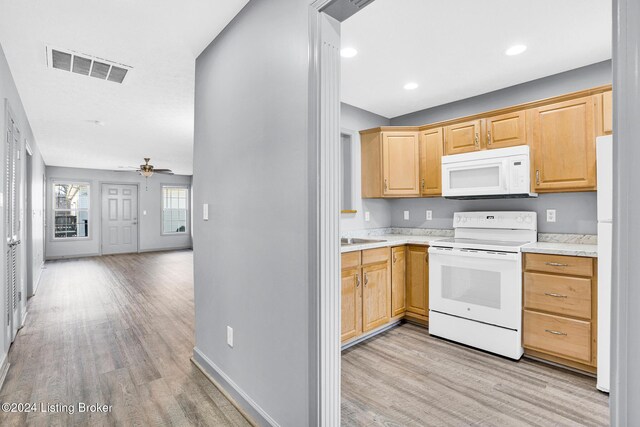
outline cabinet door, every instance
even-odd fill
[[[527,144],[526,119],[526,115],[525,111],[518,111],[486,118],[486,124],[487,128],[486,143],[488,149],[502,148]]]
[[[607,135],[612,134],[613,129],[612,125],[613,117],[613,108],[612,91],[607,91],[602,94],[602,128],[603,134]]]
[[[419,138],[417,132],[384,132],[382,136],[383,162],[383,196],[419,196]]]
[[[361,309],[362,305],[361,301],[360,270],[357,268],[342,269],[341,292],[341,341],[345,341],[360,335],[362,330],[361,319]]]
[[[363,278],[362,305],[362,328],[363,332],[367,332],[389,322],[391,307],[389,293],[390,295],[390,271],[388,262],[367,266],[362,268]]]
[[[421,195],[426,196],[439,196],[442,192],[442,183],[441,162],[443,151],[443,132],[442,128],[435,128],[421,132],[420,137],[420,166],[421,188]]]
[[[405,252],[405,246],[401,246],[392,248],[392,262],[391,271],[392,293],[391,300],[392,310],[391,317],[404,314],[406,310],[406,267],[405,263],[406,259]]]
[[[480,150],[481,148],[481,136],[482,120],[475,120],[445,127],[445,154],[448,155],[458,154]]]
[[[428,316],[428,269],[427,248],[420,246],[408,246],[407,251],[407,273],[406,277],[407,283],[407,304],[406,311],[424,316]]]
[[[594,112],[595,96],[590,96],[536,108],[531,111],[534,155],[534,165],[532,172],[536,191],[544,192],[579,191],[596,190],[596,154]]]

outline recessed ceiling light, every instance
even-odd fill
[[[517,55],[522,53],[527,50],[527,46],[520,44],[511,47],[506,50],[505,53],[506,55],[511,56]]]
[[[343,58],[351,58],[357,55],[358,51],[354,48],[348,47],[341,49],[340,53]]]
[[[410,82],[404,85],[404,87],[405,90],[413,90],[417,88],[418,88],[418,84],[414,82]]]

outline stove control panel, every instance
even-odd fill
[[[532,230],[537,230],[537,212],[526,212],[500,211],[498,212],[456,212],[454,215],[453,224],[454,228],[501,229]]]

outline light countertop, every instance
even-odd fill
[[[594,244],[558,243],[560,242],[534,242],[523,247],[521,252],[532,253],[551,254],[584,257],[591,257],[596,258],[598,255],[598,246]]]
[[[385,247],[398,246],[407,244],[428,245],[432,242],[448,238],[444,236],[426,236],[410,235],[388,234],[383,234],[381,235],[375,235],[367,237],[367,238],[379,240],[384,240],[384,242],[366,243],[341,246],[341,253],[357,251]]]
[[[431,235],[423,236],[419,235],[397,234],[377,234],[366,237],[371,239],[384,240],[383,242],[366,243],[341,246],[341,253],[386,247],[398,246],[408,244],[429,245],[433,242],[447,238],[447,236],[437,235]],[[562,255],[584,257],[597,257],[598,253],[598,249],[597,244],[590,244],[559,242],[534,242],[522,247],[522,252],[529,253],[536,253]]]

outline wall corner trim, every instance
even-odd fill
[[[213,362],[196,347],[194,347],[193,352],[192,362],[223,394],[240,412],[247,420],[251,424],[255,426],[268,426],[279,427],[279,424],[272,418],[244,391]]]

